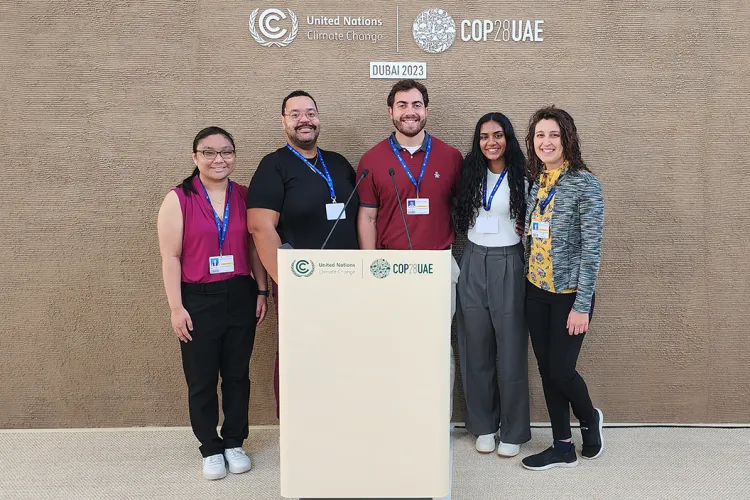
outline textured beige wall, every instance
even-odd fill
[[[427,61],[431,99],[429,130],[466,152],[476,118],[490,109],[504,111],[522,132],[533,109],[552,102],[569,110],[579,125],[585,157],[604,185],[607,209],[604,252],[595,319],[579,364],[593,395],[610,421],[681,422],[748,422],[750,282],[746,251],[750,245],[750,189],[745,170],[750,162],[749,10],[745,0],[621,2],[439,2],[456,18],[545,19],[543,44],[456,44],[444,54],[427,54],[416,46],[409,31],[415,15],[433,2],[400,2],[400,54],[395,51],[395,3],[330,1],[311,9],[303,1],[256,5],[238,1],[152,1],[0,2],[0,142],[5,173],[0,184],[2,287],[0,291],[0,427],[55,427],[187,425],[186,390],[161,281],[154,217],[166,191],[192,170],[189,152],[194,133],[212,123],[234,132],[240,151],[235,179],[246,184],[262,155],[284,143],[278,113],[283,95],[301,86],[316,96],[323,116],[322,146],[345,154],[354,165],[363,152],[390,131],[384,100],[392,81],[368,79],[369,60]],[[323,44],[299,38],[286,49],[263,48],[252,39],[247,29],[250,10],[274,6],[331,15],[348,13],[385,19],[384,42]],[[252,364],[252,423],[275,423],[272,383],[275,317],[258,332]],[[546,419],[537,373],[532,362],[533,420]],[[460,389],[455,417],[461,419]]]

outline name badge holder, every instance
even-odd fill
[[[488,182],[487,174],[485,174],[483,185],[483,207],[487,214],[485,217],[477,217],[475,224],[475,230],[481,234],[497,234],[499,231],[499,218],[495,216],[490,215],[491,206],[495,195],[499,187],[507,174],[507,167],[504,168],[491,193],[488,200],[487,194]]]
[[[209,257],[209,270],[210,274],[221,274],[234,272],[234,260],[233,255],[223,255],[223,244],[226,238],[230,213],[230,207],[231,195],[233,187],[233,183],[229,181],[223,217],[223,220],[220,220],[217,213],[214,209],[205,186],[201,183],[207,200],[213,214],[218,233],[219,255]]]
[[[550,237],[550,222],[541,220],[533,220],[531,224],[531,234],[533,238],[545,240]],[[556,185],[550,191],[544,200],[539,203],[539,218],[543,216],[546,209],[555,195],[556,191]]]
[[[289,144],[287,144],[287,148],[293,153],[315,173],[326,181],[331,199],[331,203],[326,203],[326,216],[327,220],[337,220],[341,214],[340,219],[346,219],[346,214],[344,210],[345,203],[337,203],[335,191],[332,178],[323,158],[321,151],[317,148],[317,154],[324,172],[322,173],[303,156]]]
[[[432,139],[430,135],[426,133],[426,147],[425,156],[420,171],[418,180],[413,176],[401,155],[398,149],[396,142],[392,136],[389,137],[389,143],[394,154],[416,190],[417,198],[407,198],[406,202],[407,208],[407,215],[429,215],[429,198],[420,198],[419,193],[419,187],[425,174],[429,158],[431,151]]]

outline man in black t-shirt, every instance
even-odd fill
[[[252,235],[261,260],[274,281],[277,281],[277,249],[286,242],[296,249],[320,249],[355,186],[355,171],[349,162],[339,153],[317,149],[317,141],[320,130],[320,122],[316,102],[306,91],[294,91],[282,102],[282,121],[288,141],[287,145],[265,156],[261,161],[250,183],[247,197],[248,229]],[[356,192],[325,248],[340,249],[357,249],[356,219],[359,202]]]
[[[247,224],[262,263],[273,280],[272,287],[278,315],[277,286],[278,279],[277,250],[285,242],[297,249],[320,249],[341,213],[341,217],[325,248],[340,249],[358,249],[356,223],[359,199],[355,191],[355,171],[346,158],[336,152],[320,150],[317,146],[320,124],[316,101],[307,92],[295,91],[288,95],[282,102],[282,122],[287,138],[287,145],[265,156],[261,161],[250,183],[247,196]],[[273,385],[279,418],[279,377],[277,352]],[[343,215],[344,204],[352,193],[352,198]]]

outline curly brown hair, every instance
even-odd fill
[[[553,105],[538,110],[530,119],[526,138],[527,156],[527,169],[530,183],[529,188],[544,169],[544,165],[535,152],[534,143],[535,128],[538,122],[544,119],[550,119],[556,121],[560,128],[564,159],[569,162],[569,171],[590,171],[581,156],[579,136],[573,119],[569,113]]]

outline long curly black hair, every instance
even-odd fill
[[[471,150],[466,157],[462,166],[453,213],[455,228],[460,233],[466,233],[473,224],[482,206],[483,184],[488,168],[488,161],[480,147],[480,130],[483,124],[492,121],[497,123],[502,127],[506,141],[506,149],[504,154],[505,164],[508,169],[508,173],[506,177],[510,187],[510,215],[515,220],[522,220],[525,214],[525,201],[524,188],[526,175],[525,168],[525,158],[510,120],[504,114],[497,112],[491,112],[481,117],[475,128]]]

